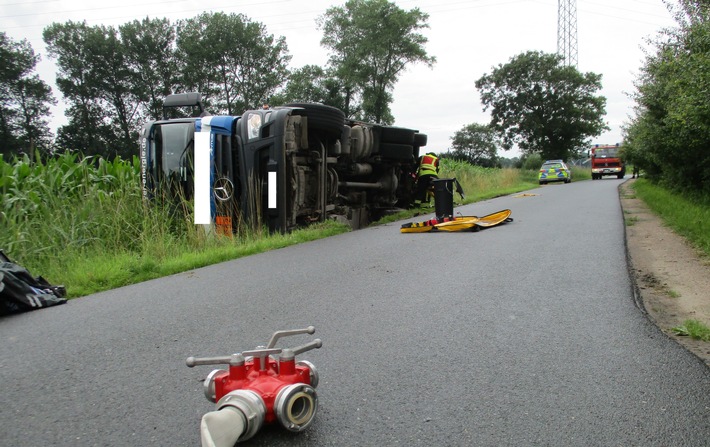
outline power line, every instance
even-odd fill
[[[494,6],[499,6],[525,2],[530,0],[514,0],[502,3],[496,0],[457,0],[448,2],[432,1],[431,5],[426,5],[427,11],[431,8],[433,13],[448,12],[454,12],[464,10]],[[42,15],[75,14],[90,11],[102,11],[126,7],[125,6],[113,6],[64,11],[54,11],[34,13],[0,16],[0,18],[15,18],[38,17]],[[288,25],[294,25],[293,16],[303,16],[308,18],[301,21],[310,20],[313,15],[326,13],[322,8],[317,10],[301,11],[297,13],[289,13],[277,14],[269,13],[259,16],[249,16],[250,20],[261,21],[268,21],[272,18],[286,16],[290,18]],[[88,24],[113,22],[119,20],[135,20],[137,16],[142,15],[137,13],[129,16],[123,15],[115,15],[86,20]],[[160,13],[160,17],[181,16],[187,13],[211,11],[207,5],[200,8],[184,9]],[[220,7],[221,10],[235,10],[257,5],[261,6],[285,2],[288,0],[278,0],[269,2],[253,2],[232,6]],[[56,21],[42,22],[35,21],[31,25],[5,26],[5,30],[36,28],[45,28]],[[181,2],[163,0],[143,3],[139,6],[154,6],[168,3],[172,4]],[[306,25],[301,26],[289,26],[284,30],[299,29],[305,29]],[[31,42],[41,42],[41,37],[26,39]],[[417,3],[417,0],[404,0],[396,3]],[[45,0],[38,3],[49,3],[57,0]],[[159,16],[144,13],[143,16]],[[271,24],[271,26],[277,26],[282,24]],[[466,5],[463,7],[456,7],[459,5]],[[489,3],[480,4],[485,1]]]
[[[551,8],[553,4],[549,1],[539,0],[515,0],[503,2],[492,0],[471,0],[435,1],[402,0],[395,2],[400,6],[415,6],[424,12],[434,15],[483,8],[507,6],[518,3],[537,3]],[[163,11],[157,14],[141,13],[137,12],[129,16],[108,14],[104,17],[86,20],[88,24],[107,23],[123,20],[128,21],[136,20],[138,16],[164,18],[183,16],[188,13],[209,11],[213,9],[228,10],[245,10],[252,6],[276,5],[287,0],[281,0],[256,2],[252,0],[246,3],[236,4],[232,3],[228,6],[210,8],[210,2],[203,2],[201,9],[189,8],[177,10]],[[265,15],[248,15],[249,19],[263,23],[268,27],[278,27],[281,32],[286,31],[312,28],[316,25],[306,25],[307,21],[312,20],[314,16],[325,13],[325,8],[313,9],[306,11],[300,10],[296,13],[279,13],[273,8],[267,8]],[[638,19],[639,14],[651,17],[662,17],[655,14],[591,2],[591,4],[603,7],[606,12],[599,12],[585,8],[579,8],[580,12],[618,19],[627,22],[631,22],[660,27],[664,25]],[[116,10],[117,6],[106,6],[86,9],[57,12],[38,12],[30,14],[20,14],[12,16],[1,16],[5,18],[17,17],[21,19],[43,15],[76,14],[89,11],[101,11]],[[19,29],[26,31],[30,29],[45,28],[55,21],[42,23],[41,19],[29,24],[10,27],[6,26],[2,27],[4,31]],[[160,0],[144,2],[134,7],[157,6],[169,3],[173,5],[177,3],[183,3],[179,0],[175,1]],[[24,5],[32,3],[45,4],[53,3],[58,0],[39,0],[34,2],[12,3],[1,6],[18,5]],[[38,37],[25,37],[29,42],[43,43],[40,32]],[[270,20],[279,17],[289,17],[289,22],[274,23]],[[623,16],[610,13],[612,10],[618,12],[633,12],[633,15]],[[646,2],[639,0],[632,0],[637,3],[650,6],[655,3]],[[294,20],[295,17],[304,17],[300,20]],[[505,21],[505,15],[501,15],[501,19]],[[585,0],[585,6],[590,3]]]
[[[670,15],[665,15],[663,16],[656,14],[644,11],[640,11],[636,9],[631,9],[625,8],[618,6],[612,5],[608,5],[600,3],[585,1],[585,5],[593,5],[600,6],[606,9],[611,9],[620,11],[633,13],[635,15],[640,14],[656,18],[661,18],[665,19],[670,17]],[[589,10],[585,8],[585,11],[597,13],[596,11]],[[646,5],[650,5],[649,3],[639,2]]]
[[[89,8],[84,8],[75,10],[61,11],[61,13],[83,13],[91,11],[100,11],[112,9],[123,9],[128,5],[120,5],[118,6],[113,6]],[[48,11],[44,12],[36,12],[24,14],[0,16],[0,18],[13,18],[57,14],[57,11]],[[278,3],[284,3],[289,1],[287,0],[275,0],[268,2],[258,2],[239,5],[235,7],[230,7],[229,9],[234,8],[261,5],[261,6]],[[173,0],[164,0],[155,2],[141,3],[140,6],[152,6],[166,4],[172,4],[177,3]],[[206,8],[197,8],[199,9],[183,10],[184,12],[204,10]],[[109,17],[104,19],[109,20],[114,19]],[[179,0],[178,3],[185,1],[186,0]]]
[[[51,3],[56,2],[61,0],[39,0],[37,1],[25,1],[17,3],[0,4],[0,7],[11,6],[23,6],[31,4],[38,4]]]

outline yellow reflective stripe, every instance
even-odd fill
[[[419,168],[419,175],[437,175],[436,167],[436,163],[438,158],[430,155],[426,155],[422,157],[422,161]]]

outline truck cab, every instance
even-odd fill
[[[601,179],[603,176],[614,175],[621,180],[625,175],[625,164],[621,154],[618,142],[616,145],[596,145],[591,148],[591,168],[593,180]]]

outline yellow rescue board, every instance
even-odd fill
[[[477,230],[481,227],[485,228],[494,226],[506,222],[513,221],[510,217],[511,211],[507,209],[481,217],[473,216],[462,216],[456,217],[450,220],[447,219],[440,222],[435,219],[422,222],[410,223],[403,224],[400,231],[403,233],[417,233],[442,231],[451,232],[461,231],[470,229]]]

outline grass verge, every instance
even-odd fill
[[[179,273],[198,268],[255,254],[282,248],[338,234],[349,231],[349,227],[329,220],[286,234],[269,234],[265,230],[262,236],[243,236],[207,238],[205,243],[201,248],[195,249],[185,245],[173,248],[170,253],[162,253],[161,249],[147,251],[142,253],[126,251],[117,252],[96,251],[84,256],[78,254],[67,259],[62,272],[50,270],[45,277],[61,277],[67,287],[69,298],[78,297],[135,283]]]
[[[691,242],[695,246],[706,256],[710,256],[710,201],[690,197],[655,184],[645,179],[639,179],[632,184],[635,195],[646,203],[650,209],[660,216],[664,223]]]
[[[672,331],[679,335],[684,336],[688,336],[694,339],[704,341],[710,341],[710,327],[697,320],[690,319],[685,321],[683,325],[672,328]]]
[[[101,159],[66,154],[46,162],[31,163],[27,157],[5,161],[0,158],[0,247],[12,260],[25,267],[35,276],[42,275],[51,283],[66,286],[69,298],[73,298],[313,240],[349,231],[347,226],[333,222],[318,224],[286,234],[270,234],[262,228],[241,230],[232,237],[205,234],[202,228],[192,224],[190,204],[165,201],[146,206],[141,197],[139,159],[107,161]],[[463,203],[470,203],[537,187],[537,171],[482,168],[465,163],[443,160],[441,177],[456,177],[462,184],[467,196]],[[414,216],[423,210],[408,210],[406,214],[389,216],[390,221]]]

